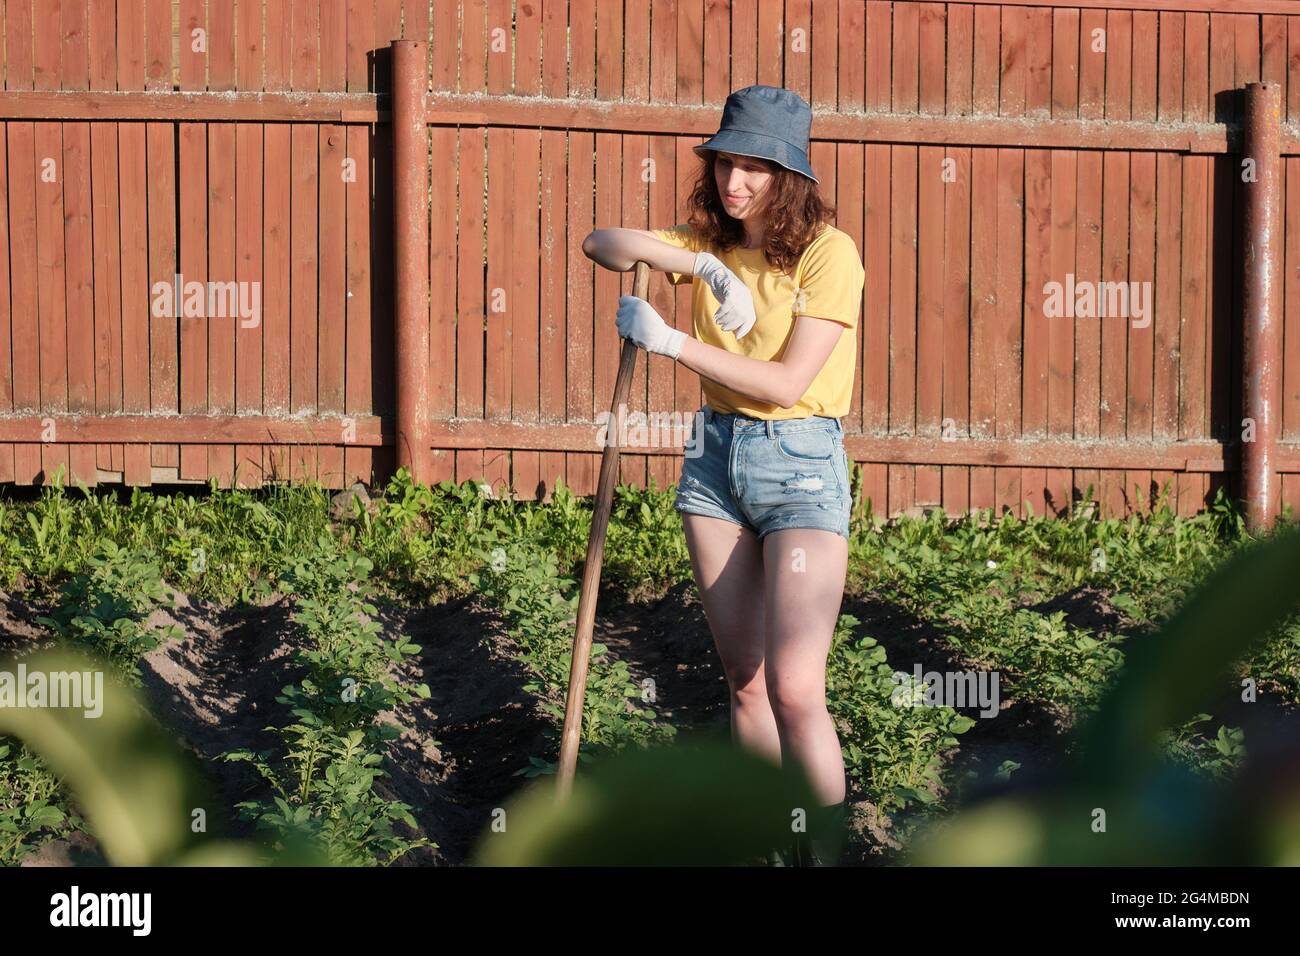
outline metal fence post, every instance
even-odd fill
[[[1253,83],[1246,86],[1243,149],[1240,172],[1244,186],[1242,287],[1243,291],[1243,426],[1241,487],[1248,529],[1261,531],[1274,521],[1279,500],[1279,478],[1275,467],[1280,419],[1280,371],[1282,328],[1280,308],[1281,233],[1278,228],[1282,175],[1280,152],[1281,94],[1277,83]],[[1253,427],[1253,435],[1244,431]]]
[[[427,483],[430,473],[429,371],[428,202],[429,157],[425,93],[427,88],[425,42],[398,39],[392,43],[393,96],[392,101],[394,181],[394,232],[396,423],[396,467],[408,467],[414,481]]]

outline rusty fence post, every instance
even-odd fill
[[[396,434],[396,467],[408,467],[414,481],[428,483],[431,462],[429,410],[429,346],[428,209],[429,150],[425,92],[427,88],[425,43],[412,40],[395,40],[392,45],[393,94],[392,99],[394,186],[394,231]]]
[[[1277,83],[1251,83],[1245,88],[1244,133],[1240,174],[1244,185],[1242,288],[1243,366],[1243,439],[1241,447],[1241,487],[1248,529],[1253,533],[1264,529],[1275,520],[1279,501],[1279,479],[1276,469],[1276,450],[1280,420],[1280,369],[1282,330],[1280,307],[1281,238],[1278,227],[1282,171],[1280,153],[1281,94]]]

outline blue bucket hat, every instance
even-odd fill
[[[812,117],[811,107],[796,93],[787,89],[763,85],[752,85],[731,93],[725,102],[721,126],[717,134],[693,150],[700,156],[704,150],[720,151],[766,159],[818,182],[807,159]]]

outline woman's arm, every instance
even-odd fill
[[[689,275],[693,274],[696,252],[667,243],[642,230],[622,228],[608,228],[593,230],[583,241],[582,250],[592,260],[610,270],[620,272],[629,271],[637,261],[644,261],[654,270]]]
[[[783,408],[792,407],[802,398],[838,342],[846,327],[836,321],[800,315],[781,359],[768,361],[749,358],[703,343],[688,335],[682,344],[678,361],[705,377],[745,396]]]

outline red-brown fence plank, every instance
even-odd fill
[[[1284,210],[1285,234],[1283,299],[1284,303],[1284,340],[1281,437],[1285,440],[1294,440],[1300,436],[1300,387],[1295,383],[1300,374],[1300,157],[1287,157],[1285,161],[1285,205]],[[1289,28],[1293,51],[1300,56],[1300,20],[1294,20]]]
[[[1238,158],[1230,155],[1214,159],[1208,183],[1209,233],[1211,238],[1207,271],[1207,293],[1212,315],[1212,328],[1207,343],[1207,362],[1211,382],[1219,386],[1212,391],[1210,430],[1216,437],[1227,438],[1241,435],[1240,421],[1232,421],[1230,415],[1239,405],[1229,394],[1234,377],[1228,364],[1232,353],[1230,310],[1234,301],[1235,265],[1233,242],[1234,195],[1240,168]],[[1232,120],[1231,96],[1223,93],[1233,87],[1235,71],[1235,26],[1231,16],[1216,13],[1210,15],[1210,100],[1216,119]],[[1209,494],[1225,482],[1218,476],[1211,476]]]
[[[319,152],[319,129],[316,125],[294,125],[290,135],[291,175],[290,291],[290,409],[295,414],[312,414],[318,409],[319,288],[318,280],[317,241],[320,227],[318,198],[320,189]],[[315,90],[319,87],[320,35],[319,5],[316,0],[291,3],[292,42],[290,68],[290,88],[297,90]],[[293,480],[320,479],[318,449],[300,445],[290,452],[290,474]]]
[[[147,125],[124,122],[114,125],[118,148],[117,207],[121,222],[122,246],[122,412],[149,412],[149,374],[153,365],[149,342],[149,246],[138,238],[148,234],[148,212]],[[143,90],[146,79],[146,11],[143,0],[119,0],[117,6],[117,87],[121,90]],[[152,448],[140,441],[122,446],[122,479],[129,485],[148,485],[152,478]]]
[[[1235,13],[1231,15],[1235,33],[1235,76],[1234,87],[1240,89],[1249,84],[1261,80],[1261,18],[1258,14],[1248,13]]]
[[[863,207],[864,233],[864,296],[870,307],[865,309],[861,318],[861,432],[865,434],[885,434],[889,426],[890,233],[891,199],[889,182],[890,146],[873,144],[865,146]],[[862,468],[862,506],[881,518],[888,518],[888,464],[881,462],[864,462]],[[867,29],[869,50],[874,29],[888,29],[872,19],[869,8]],[[869,59],[868,76],[872,73]]]
[[[1183,194],[1182,174],[1185,157],[1161,153],[1157,160],[1157,218],[1155,307],[1151,329],[1154,355],[1153,437],[1166,440],[1176,438],[1178,429],[1178,370],[1183,281],[1181,268],[1182,224],[1181,206]],[[1183,64],[1185,19],[1183,13],[1161,13],[1160,18],[1158,83],[1158,118],[1177,121],[1184,115]]]
[[[760,0],[731,0],[730,33],[730,83],[733,90],[757,84],[759,63],[766,51],[760,52],[758,27]],[[675,40],[676,17],[665,17],[672,34]],[[651,24],[653,32],[658,28],[653,15]],[[862,4],[851,4],[861,12]],[[656,70],[652,70],[652,84],[654,83]],[[660,5],[656,2],[653,6],[656,10]],[[652,64],[656,60],[652,53]]]
[[[208,124],[208,277],[213,291],[237,280],[236,124]],[[208,340],[208,385],[207,410],[231,415],[235,410],[236,329],[240,321],[238,285],[231,309],[229,302],[222,303],[209,291],[205,305],[203,322]],[[208,16],[208,89],[227,91],[236,89],[236,65],[234,9],[230,4],[210,5]],[[208,445],[207,450],[207,476],[215,478],[219,487],[232,487],[234,480],[236,449],[230,445]]]
[[[623,155],[620,224],[626,228],[648,229],[650,140],[644,135],[625,135],[622,140]],[[643,101],[649,98],[650,9],[647,4],[625,6],[623,26],[624,45],[624,100]],[[662,357],[643,352],[638,356],[629,392],[628,410],[646,414],[654,410],[648,404],[650,359]],[[622,453],[619,459],[618,482],[646,487],[648,474],[648,455]],[[719,10],[705,29],[728,29],[729,10]],[[632,272],[620,275],[620,294],[632,294]],[[725,71],[713,69],[713,82],[722,86],[722,99],[727,96]],[[717,48],[729,50],[729,36]]]
[[[95,411],[96,351],[94,285],[94,257],[91,185],[90,124],[83,122],[63,123],[64,245],[66,259],[65,284],[66,311],[68,410],[80,413]],[[61,89],[89,90],[89,65],[87,44],[88,12],[85,0],[65,0],[59,7],[61,42],[59,72]],[[70,486],[83,482],[92,488],[96,483],[96,446],[85,443],[73,443],[68,446],[69,472],[67,479]],[[106,378],[116,374],[108,367],[103,370]]]
[[[14,396],[12,338],[13,319],[12,314],[10,264],[7,255],[0,262],[0,413],[11,413],[14,408]],[[0,242],[7,251],[12,245],[9,217],[8,140],[8,124],[0,123],[0,142],[7,147],[0,150],[0,180],[6,187],[0,198]],[[13,443],[0,443],[0,482],[16,481]],[[8,18],[4,5],[0,4],[0,25]]]
[[[1141,289],[1155,289],[1156,197],[1157,156],[1149,152],[1134,152],[1130,158],[1131,211],[1129,281],[1139,283]],[[1154,367],[1156,360],[1154,321],[1141,329],[1131,320],[1125,323],[1128,337],[1128,395],[1126,436],[1130,439],[1149,440],[1154,433],[1155,389]],[[1158,66],[1158,36],[1159,16],[1156,12],[1139,11],[1134,13],[1133,26],[1132,114],[1134,119],[1151,120],[1157,118],[1159,89]],[[1145,469],[1128,472],[1126,488],[1137,493],[1132,507],[1145,510],[1153,500],[1151,473]]]
[[[621,343],[613,321],[619,296],[624,292],[624,276],[597,267],[594,279],[594,299],[592,316],[593,402],[591,408],[580,409],[581,418],[591,422],[599,412],[608,409],[614,386]],[[595,173],[594,226],[601,229],[623,225],[621,172],[625,142],[620,134],[597,132],[595,139]],[[597,99],[613,99],[621,96],[624,80],[624,66],[620,58],[606,54],[602,43],[598,48],[595,89]],[[598,39],[615,31],[621,35],[623,30],[623,10],[621,4],[607,0],[596,0],[596,34]],[[594,479],[599,467],[599,456],[589,455]],[[701,96],[703,88],[703,77],[701,73]]]
[[[457,132],[452,126],[431,128],[432,182],[430,228],[430,415],[434,420],[452,418],[455,413],[456,371],[456,300],[458,247],[456,237],[459,184],[459,160]],[[357,161],[357,181],[348,185],[348,347],[349,359],[347,383],[349,414],[369,407],[369,209],[368,205],[369,163],[363,172],[359,159],[366,147],[365,130],[349,127],[349,155]],[[458,49],[458,8],[444,3],[435,10],[431,31],[431,89],[448,90],[454,89]],[[349,3],[349,90],[366,89],[365,56],[374,46],[373,21],[365,16],[364,0]],[[455,480],[455,452],[436,448],[431,457],[430,483]],[[346,449],[347,473],[367,477],[372,464],[367,458],[364,470],[357,468],[363,448]],[[363,347],[367,358],[363,364],[355,356],[355,347]],[[359,185],[364,174],[366,186]]]
[[[845,1],[838,4],[838,51],[837,108],[841,110],[862,110],[865,105],[866,90],[865,65],[865,5]],[[865,248],[864,220],[865,208],[865,147],[858,144],[837,144],[837,164],[840,174],[837,178],[837,226],[852,235],[860,252]],[[848,411],[841,419],[845,432],[860,432],[862,427],[861,384],[864,372],[862,354],[865,334],[867,303],[864,283],[862,313],[855,334],[855,380]]]
[[[1288,40],[1287,67],[1288,84],[1286,92],[1286,114],[1289,123],[1300,121],[1300,77],[1295,76],[1300,70],[1300,18],[1288,17]]]
[[[371,220],[370,210],[372,127],[352,125],[343,128],[349,176],[345,183],[345,295],[346,351],[344,411],[349,417],[373,413],[372,335],[377,334],[372,323]],[[433,128],[433,182],[453,185],[434,191],[431,221],[431,269],[436,261],[445,271],[431,271],[431,359],[436,363],[450,363],[448,372],[436,364],[437,374],[432,375],[431,415],[448,418],[454,411],[455,366],[454,341],[455,283],[455,243],[446,241],[446,230],[455,231],[455,168],[456,153],[454,128]],[[377,56],[373,7],[367,0],[348,0],[346,11],[346,88],[350,93],[370,90],[370,63]],[[449,70],[454,86],[456,25],[443,22],[433,55],[435,88],[446,89]],[[344,483],[375,481],[376,466],[374,448],[350,444],[344,448]],[[449,453],[434,454],[431,482],[454,479],[454,464]],[[440,6],[440,16],[457,13],[451,5]]]
[[[9,223],[10,319],[13,410],[34,412],[40,408],[36,218],[39,167],[35,153],[35,124],[28,122],[10,122],[6,124],[8,218]],[[6,6],[6,90],[33,89],[32,0],[9,0]],[[21,484],[31,484],[41,479],[41,444],[33,443],[13,445],[14,479]]]
[[[290,282],[292,217],[292,128],[285,124],[267,124],[263,131],[263,171],[265,183],[262,192],[264,282],[262,289],[262,407],[265,414],[288,414],[290,409],[291,286]],[[291,89],[292,53],[292,29],[288,0],[266,0],[264,16],[265,24],[290,24],[287,29],[267,29],[264,56],[264,86],[267,91],[282,91]],[[265,444],[262,455],[263,480],[287,480],[291,472],[289,447]]]
[[[567,87],[570,97],[591,97],[595,89],[595,75],[596,43],[594,0],[570,0],[567,4],[567,22],[568,56]]]
[[[539,280],[539,184],[541,176],[541,133],[533,129],[515,130],[513,184],[509,187],[518,204],[513,216],[511,245],[513,261],[511,301],[513,318],[512,351],[512,384],[511,419],[536,425],[540,422],[538,357],[540,344],[538,296]],[[517,494],[525,500],[534,500],[539,496],[540,460],[538,451],[518,450],[512,456],[511,483]]]
[[[541,88],[541,32],[542,18],[541,3],[516,4],[514,23],[515,29],[514,46],[515,56],[513,89],[516,95],[537,95]],[[408,18],[411,4],[408,0],[407,9]]]
[[[581,250],[582,239],[597,225],[593,202],[595,133],[575,130],[568,134],[569,157],[567,191],[568,218],[566,244],[567,310],[566,421],[581,421],[588,418],[594,405],[593,384],[593,317],[594,287],[597,267]],[[568,5],[569,64],[568,87],[570,96],[595,96],[597,88],[597,16],[595,0],[571,0]],[[595,491],[598,460],[592,453],[568,452],[565,456],[565,482],[574,494],[590,494]]]
[[[861,433],[884,434],[889,430],[889,319],[892,312],[889,255],[891,251],[891,214],[892,192],[889,183],[890,146],[873,142],[866,147],[866,174],[862,197],[863,240],[862,255],[866,273],[863,296],[870,305],[862,313],[862,350],[857,357],[861,370]],[[866,108],[889,110],[892,99],[891,12],[887,4],[866,4]],[[889,517],[889,465],[883,462],[862,463],[862,507],[883,519]]]
[[[263,250],[262,245],[264,168],[263,163],[263,125],[254,123],[240,123],[235,126],[235,157],[236,241],[235,277],[239,291],[248,290],[248,303],[257,305],[251,316],[245,317],[242,309],[232,323],[235,352],[235,410],[242,414],[261,414],[262,407],[263,333]],[[262,90],[264,86],[263,9],[261,4],[240,4],[237,9],[236,88],[247,91]],[[260,487],[263,476],[263,445],[238,445],[234,447],[233,480],[240,487]]]
[[[951,148],[946,151],[945,162],[951,174],[944,187],[945,223],[944,258],[945,262],[942,365],[943,393],[941,439],[948,441],[962,441],[970,435],[970,389],[971,295],[970,288],[972,151],[968,148]],[[971,469],[966,466],[944,466],[942,470],[942,501],[945,512],[952,515],[965,515],[971,507]]]
[[[406,0],[403,10],[403,38],[417,40],[426,43],[430,43],[431,13],[431,7],[436,5],[419,0]],[[521,21],[532,17],[534,13],[523,11],[521,6],[520,15]]]
[[[542,170],[540,220],[541,267],[539,295],[540,324],[539,361],[539,415],[542,422],[564,421],[566,408],[567,280],[566,262],[569,236],[572,230],[567,214],[566,199],[568,175],[566,164],[567,133],[548,129],[542,132]],[[565,454],[555,452],[542,452],[539,457],[539,474],[545,488],[543,499],[549,502],[559,480],[565,480]],[[671,163],[660,162],[660,173],[671,170]],[[548,83],[555,82],[551,67],[547,66]],[[671,395],[662,407],[671,407]]]
[[[540,423],[539,371],[538,364],[540,345],[539,275],[540,265],[539,221],[540,183],[542,176],[540,131],[531,129],[515,130],[513,192],[520,207],[512,217],[511,245],[514,257],[511,298],[514,326],[510,344],[512,353],[511,419],[534,424]],[[532,93],[540,89],[539,28],[540,19],[536,7],[519,8],[516,24],[518,44],[529,49],[516,56],[515,87],[517,92]],[[542,495],[540,452],[516,449],[512,454],[510,483],[516,495],[525,500],[535,500]]]
[[[96,409],[100,412],[122,411],[123,377],[121,261],[123,245],[119,225],[118,124],[97,123],[90,126],[91,187],[91,218],[93,261],[94,388]],[[89,89],[112,90],[116,88],[116,12],[113,4],[93,4],[87,9],[86,30]],[[124,470],[122,445],[102,444],[95,447],[95,468],[120,473]]]
[[[515,129],[489,128],[487,132],[487,215],[486,312],[485,419],[509,419],[511,414],[511,369],[513,357],[511,343],[516,313],[524,307],[514,302],[512,274],[516,251],[512,246]],[[509,453],[490,450],[485,452],[484,480],[496,491],[502,484],[509,485]],[[508,81],[508,75],[494,80],[492,66],[496,59],[489,57],[489,84]]]
[[[236,251],[235,274],[241,307],[232,323],[235,340],[235,410],[241,413],[260,414],[262,410],[263,317],[263,256],[262,239],[264,170],[263,163],[263,130],[255,124],[237,124],[236,129]],[[234,476],[240,487],[259,487],[262,482],[262,447],[258,445],[240,445],[235,447]],[[244,310],[245,301],[251,308]]]
[[[1265,82],[1279,84],[1283,114],[1286,115],[1288,98],[1287,65],[1287,17],[1274,15],[1260,16],[1261,52],[1261,78]],[[1284,327],[1283,339],[1285,344],[1285,327],[1287,314],[1286,289],[1284,282],[1283,291],[1282,319]],[[1284,211],[1290,200],[1284,185],[1282,200]],[[1286,181],[1286,169],[1290,159],[1284,158],[1282,164],[1283,180]],[[1284,495],[1279,503],[1279,514],[1287,502]],[[1285,427],[1285,413],[1283,413],[1283,430]],[[1285,351],[1282,364],[1285,369]],[[1292,502],[1293,507],[1300,502]],[[1285,382],[1285,370],[1282,374]]]
[[[916,430],[917,366],[917,146],[890,146],[891,222],[890,255],[890,320],[889,433],[912,436]],[[916,2],[895,4],[892,31],[891,101],[893,112],[916,112],[919,99],[919,11]],[[915,465],[908,463],[889,464],[889,516],[915,513]]]
[[[192,295],[190,289],[203,289],[208,281],[207,218],[207,123],[180,123],[178,132],[179,168],[178,190],[178,245],[180,292],[175,301],[179,335],[179,410],[183,413],[206,413],[209,370],[208,324],[203,315],[207,295]],[[201,90],[206,87],[207,43],[206,4],[201,0],[179,0],[179,83],[181,90]],[[208,447],[203,445],[181,444],[178,476],[184,480],[206,480],[208,476]]]
[[[675,141],[675,171],[674,175],[675,207],[679,214],[675,219],[685,221],[687,202],[695,179],[702,167],[702,160],[693,152],[693,148],[705,141],[703,137],[678,137]],[[695,413],[702,407],[702,383],[698,374],[681,363],[673,363],[675,407]],[[674,299],[674,320],[677,328],[692,334],[692,287],[690,282],[671,288]]]
[[[1099,282],[1101,278],[1103,164],[1105,155],[1097,151],[1082,151],[1077,154],[1078,172],[1078,213],[1076,273],[1085,281]],[[1075,336],[1076,365],[1074,416],[1075,434],[1081,437],[1098,438],[1101,395],[1101,327],[1104,320],[1092,319],[1076,323]],[[1088,10],[1081,13],[1079,24],[1079,94],[1078,115],[1084,119],[1104,119],[1106,54],[1104,46],[1106,11]],[[1074,472],[1073,485],[1081,499],[1088,494],[1096,502],[1100,495],[1100,472],[1096,469],[1079,469]]]
[[[945,208],[943,354],[943,439],[958,442],[968,437],[970,426],[970,273],[972,149],[951,146],[944,150],[945,171],[944,192]],[[945,113],[955,116],[968,115],[972,108],[974,45],[974,7],[964,4],[948,4],[946,28]],[[970,466],[942,466],[942,504],[947,515],[965,515],[972,507]]]
[[[704,65],[702,95],[704,104],[723,104],[733,88],[730,66],[731,45],[730,24],[730,11],[728,3],[704,3],[703,29]],[[787,10],[787,29],[792,18],[798,16],[806,26],[808,21],[806,5],[792,4]],[[629,19],[627,26],[628,33],[632,33],[632,25]],[[794,88],[790,83],[787,75],[787,86]],[[634,5],[628,5],[629,12]]]
[[[341,417],[346,409],[345,384],[347,296],[346,265],[347,235],[346,126],[324,123],[318,129],[319,201],[318,277],[318,413]],[[347,18],[343,0],[324,0],[319,7],[320,65],[319,90],[339,92],[347,89]],[[322,446],[319,450],[321,481],[330,488],[345,486],[344,449],[347,438],[346,426],[340,430],[340,444]]]
[[[1044,312],[1044,285],[1052,279],[1052,193],[1053,151],[1039,149],[1025,150],[1025,218],[1023,306],[1024,317],[1022,435],[1047,436],[1049,428],[1049,377],[1051,366],[1051,328]],[[1050,117],[1052,105],[1052,11],[1045,8],[1026,11],[1026,83],[1025,114],[1041,118]],[[1019,497],[1013,505],[1019,514],[1046,514],[1046,470],[1041,468],[1021,468]]]
[[[1102,279],[1108,282],[1128,281],[1129,190],[1130,161],[1127,152],[1107,152],[1103,161]],[[1101,341],[1100,402],[1098,426],[1101,437],[1121,441],[1125,433],[1127,372],[1125,353],[1127,338],[1127,323],[1103,322],[1100,327]],[[1108,119],[1128,119],[1131,114],[1132,14],[1128,11],[1109,11],[1107,15],[1105,42],[1106,49],[1105,114]],[[1102,469],[1099,478],[1098,500],[1103,514],[1124,515],[1128,498],[1123,471]]]
[[[866,173],[865,166],[866,148],[859,144],[838,144],[835,150],[836,188],[835,202],[836,212],[835,226],[851,236],[861,256],[866,248],[865,217]],[[866,316],[868,309],[864,282],[863,301],[859,303],[860,312],[858,324],[853,333],[856,339],[854,376],[856,387],[852,389],[849,410],[842,418],[842,425],[846,432],[862,432],[861,381],[865,373],[862,362],[863,342],[867,335]]]
[[[999,247],[998,238],[997,191],[977,188],[971,194],[970,222],[971,246],[969,269],[970,309],[969,365],[974,370],[989,370],[992,388],[970,389],[967,435],[984,437],[993,435],[996,427],[997,365],[990,364],[997,352],[995,320],[999,310],[1012,307],[1009,302],[996,296]],[[976,6],[973,11],[973,23],[970,106],[971,112],[997,114],[1000,110],[999,96],[1009,96],[1015,89],[1015,71],[1023,71],[1023,39],[1023,16],[1017,19],[1013,10],[1003,18],[997,8]],[[970,501],[972,509],[1001,508],[997,499],[998,476],[1011,470],[972,466],[970,473]],[[973,184],[1000,180],[998,169],[1001,162],[998,149],[971,149],[970,174]],[[1023,105],[1023,83],[1019,97]]]
[[[644,179],[649,149],[648,137],[639,135],[627,135],[622,137],[623,156],[619,221],[623,228],[647,229],[648,184]],[[648,405],[648,370],[650,354],[643,352],[638,355],[626,403],[629,411],[646,415],[652,410]],[[647,455],[624,452],[619,457],[618,482],[645,487],[647,475]],[[632,272],[619,274],[620,286],[619,295],[630,295]],[[609,322],[610,311],[597,311],[597,321]],[[608,398],[597,412],[608,409]],[[632,81],[630,69],[627,80]],[[616,345],[621,349],[621,340]]]
[[[992,390],[976,390],[971,403],[979,395],[981,413],[972,420],[981,423],[981,434],[1010,438],[1022,436],[1024,412],[1022,398],[1027,300],[1025,288],[1025,216],[1009,211],[1026,209],[1026,154],[1024,149],[979,150],[996,159],[987,172],[976,173],[974,181],[981,184],[996,176],[997,192],[981,199],[995,227],[987,256],[993,265],[992,309],[985,310],[991,327],[991,351],[983,364],[974,367],[991,371]],[[994,59],[1000,71],[984,81],[999,84],[989,92],[976,91],[980,99],[992,101],[992,111],[1011,117],[1024,117],[1029,105],[1030,62],[1028,54],[1029,12],[1007,8],[1002,18],[1001,48],[994,47]],[[994,468],[987,500],[996,515],[1022,513],[1022,470],[1014,466]],[[997,41],[996,23],[989,27],[992,40]],[[1036,91],[1040,96],[1046,87],[1040,81]],[[981,488],[981,508],[985,499]]]
[[[1183,160],[1181,299],[1182,319],[1178,361],[1180,401],[1178,437],[1183,440],[1208,437],[1206,341],[1209,329],[1207,258],[1209,157],[1187,156]],[[1209,16],[1201,13],[1188,13],[1185,18],[1183,59],[1184,65],[1183,119],[1194,122],[1207,121],[1212,114],[1209,92]],[[1178,512],[1184,515],[1196,514],[1206,502],[1207,476],[1201,472],[1186,472],[1178,475]]]
[[[590,318],[593,374],[592,379],[593,400],[591,406],[579,409],[579,420],[592,421],[601,410],[608,410],[614,387],[621,344],[614,322],[618,299],[622,292],[622,275],[603,268],[596,268],[594,279],[594,300]],[[594,228],[610,228],[621,226],[621,173],[623,144],[621,135],[597,132],[595,136],[595,167]],[[608,89],[610,80],[601,81],[598,64],[598,89],[603,81]],[[593,453],[593,469],[598,469],[598,460]]]
[[[593,385],[592,305],[596,266],[581,250],[582,241],[595,225],[593,201],[594,169],[590,158],[594,153],[595,133],[575,131],[569,134],[568,233],[566,240],[567,260],[567,421],[583,421],[590,416],[593,405]],[[566,456],[566,483],[575,495],[592,494],[595,489],[596,479],[594,455],[582,452],[568,452]]]
[[[649,98],[651,102],[669,104],[674,103],[676,90],[677,20],[676,0],[652,0],[650,7],[650,43]],[[567,21],[568,4],[562,0],[556,0],[546,6],[547,23],[544,29],[544,36],[549,38],[552,32],[558,32]],[[733,31],[741,29],[737,18],[743,16],[739,8],[733,8]],[[549,76],[553,69],[548,52],[547,67],[547,85],[558,84]],[[738,43],[737,52],[742,56],[744,43]],[[556,21],[554,31],[549,23],[552,17]],[[562,55],[558,49],[555,60],[560,61]],[[752,5],[756,0],[745,0]],[[752,46],[750,56],[755,55]],[[755,41],[751,35],[751,44]]]
[[[675,3],[655,0],[651,5],[649,95],[652,102],[674,102],[676,94],[677,16]],[[677,224],[677,139],[670,136],[649,136],[648,145],[652,174],[647,185],[647,228],[667,228]],[[747,74],[746,84],[753,83],[757,52],[757,11],[754,0],[746,0],[741,5],[733,6],[732,19],[733,82],[741,82],[740,77]],[[652,410],[677,411],[688,415],[697,409],[676,402],[676,363],[664,357],[647,353],[647,404]],[[650,302],[671,326],[690,332],[690,310],[677,311],[678,289],[664,277],[652,278],[649,291]],[[665,456],[647,456],[647,480],[662,490],[679,480],[681,459]]]
[[[780,3],[770,3],[760,0],[758,12],[758,84],[782,86],[786,60],[786,37],[783,27],[783,11]],[[677,0],[679,6],[684,0]],[[679,39],[679,52],[681,48]]]
[[[485,321],[484,278],[482,256],[485,228],[481,202],[462,202],[459,225],[459,246],[465,252],[458,259],[457,344],[457,374],[456,413],[459,418],[483,417],[484,411],[484,327]],[[461,129],[459,137],[461,195],[481,196],[485,169],[483,161],[484,133],[481,129]],[[455,451],[455,481],[459,483],[472,478],[480,480],[484,456],[480,449]]]
[[[66,309],[66,264],[64,234],[64,189],[67,173],[62,146],[62,123],[38,123],[35,128],[35,148],[38,171],[36,217],[37,308],[39,341],[40,409],[51,414],[57,425],[58,414],[68,410],[68,381]],[[43,17],[38,21],[34,39],[34,80],[36,89],[55,90],[60,86],[60,31],[52,28],[48,18]],[[41,466],[47,482],[52,481],[58,468],[62,467],[64,485],[68,484],[68,445],[57,442],[57,428],[41,448]]]
[[[1051,280],[1066,285],[1075,272],[1078,214],[1077,178],[1078,174],[1077,152],[1070,150],[1055,150],[1051,158]],[[1068,437],[1074,435],[1075,338],[1076,328],[1084,320],[1062,317],[1043,318],[1048,330],[1048,435]],[[1080,23],[1078,10],[1058,9],[1052,12],[1051,114],[1055,118],[1072,119],[1078,116],[1078,67]],[[1043,502],[1050,513],[1063,514],[1070,510],[1072,499],[1072,475],[1068,469],[1046,469],[1044,476]]]
[[[373,171],[372,194],[374,198],[370,270],[373,277],[371,313],[376,330],[371,339],[373,367],[382,372],[373,379],[375,413],[389,416],[395,415],[394,376],[387,371],[394,368],[395,312],[393,252],[394,216],[393,136],[390,122],[375,125],[372,143]],[[402,0],[374,0],[374,42],[378,52],[373,87],[379,93],[391,93],[391,42],[401,36]],[[477,53],[478,82],[466,88],[472,92],[481,92],[485,65],[485,33],[481,30],[468,29],[462,40],[463,53],[473,61]],[[478,24],[485,24],[485,14],[481,5],[466,3],[463,15],[467,24],[474,26],[472,11],[478,9]],[[395,468],[395,449],[391,445],[379,453],[389,471]],[[465,64],[466,78],[475,76],[473,62]]]
[[[944,146],[927,146],[918,148],[917,353],[917,434],[940,438],[943,431],[943,372],[945,207],[943,174]],[[918,7],[918,109],[925,114],[942,115],[945,109],[945,41],[944,6],[925,2]],[[942,506],[942,467],[918,465],[915,472],[915,504],[919,507]]]
[[[677,68],[676,101],[682,104],[701,104],[703,100],[703,82],[704,78],[703,5],[702,0],[677,0],[677,45],[676,56]],[[574,27],[579,22],[575,16],[582,10],[590,11],[591,2],[574,3],[571,9],[571,23]],[[777,42],[772,49],[766,51],[768,55],[776,55],[774,51],[779,51],[782,41],[778,32]],[[776,10],[776,15],[779,23],[780,11]],[[766,58],[760,55],[760,64]],[[590,22],[594,25],[594,17]]]

